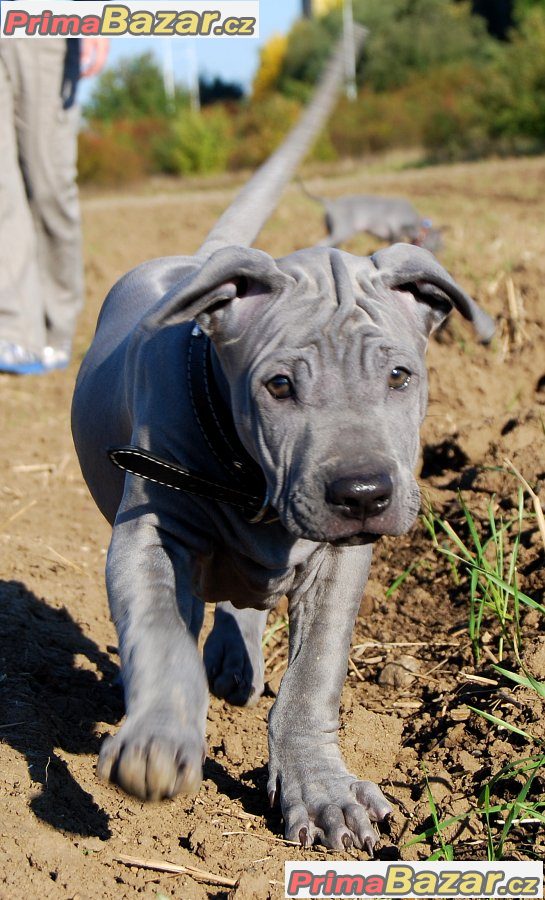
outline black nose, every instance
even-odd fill
[[[344,514],[352,518],[366,519],[381,513],[389,506],[393,490],[393,484],[389,475],[385,473],[350,476],[337,479],[327,487],[327,500],[335,506],[341,507]]]

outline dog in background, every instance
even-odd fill
[[[299,179],[300,187],[310,199],[321,204],[325,209],[324,222],[328,234],[316,246],[336,247],[344,243],[356,234],[366,232],[387,243],[406,242],[436,253],[442,248],[442,238],[441,229],[433,227],[431,219],[422,217],[412,204],[404,198],[388,197],[373,195],[347,195],[332,199],[313,195]]]

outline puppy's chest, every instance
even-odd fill
[[[294,575],[294,569],[270,571],[254,563],[250,560],[223,547],[214,549],[210,555],[196,559],[194,574],[194,591],[204,602],[230,601],[236,608],[273,609],[278,601],[292,586]]]

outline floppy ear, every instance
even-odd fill
[[[491,317],[475,303],[473,299],[463,291],[429,251],[413,245],[399,243],[378,251],[370,258],[380,274],[382,282],[387,288],[407,291],[429,308],[425,323],[429,334],[434,331],[454,308],[470,321],[482,343],[490,343],[495,331],[495,324]]]
[[[160,302],[153,317],[154,323],[159,326],[175,324],[197,319],[204,331],[211,332],[221,319],[222,310],[237,301],[252,304],[252,297],[279,292],[292,280],[277,267],[273,258],[262,251],[236,246],[220,249],[176,284]]]

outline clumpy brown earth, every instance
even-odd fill
[[[340,855],[284,845],[279,814],[268,810],[266,799],[266,718],[285,663],[286,628],[279,627],[266,643],[268,690],[255,709],[241,711],[212,698],[208,729],[209,754],[199,797],[146,806],[95,779],[95,761],[102,736],[116,729],[123,715],[115,632],[109,619],[102,577],[109,532],[82,483],[69,435],[68,414],[74,379],[106,290],[125,270],[150,257],[194,250],[236,187],[227,181],[149,185],[130,193],[84,197],[88,297],[70,370],[41,378],[0,378],[2,453],[0,464],[0,780],[3,806],[0,821],[0,897],[86,898],[179,897],[185,900],[283,897],[283,862],[287,859],[335,859]],[[443,262],[469,291],[500,320],[499,336],[488,350],[476,345],[468,326],[457,318],[429,347],[430,409],[423,431],[422,487],[436,509],[463,532],[457,494],[460,489],[486,535],[487,505],[508,519],[516,514],[517,486],[513,476],[498,470],[507,455],[545,497],[545,432],[544,277],[545,159],[532,159],[403,171],[385,163],[347,166],[307,174],[308,186],[318,194],[370,192],[409,195],[424,214],[447,226]],[[342,707],[342,741],[349,766],[357,775],[378,780],[396,805],[395,818],[377,849],[379,858],[426,858],[437,843],[406,844],[431,823],[423,765],[442,819],[474,807],[484,784],[502,767],[533,752],[527,741],[468,712],[467,704],[485,709],[544,739],[543,707],[528,690],[501,679],[491,666],[498,657],[498,627],[485,616],[483,654],[474,665],[467,628],[469,587],[463,570],[456,580],[446,559],[437,554],[422,523],[406,537],[381,541],[356,629]],[[275,256],[314,242],[323,234],[319,209],[293,187],[258,243]],[[544,600],[543,547],[527,502],[519,559],[519,586],[535,599]],[[124,866],[115,859],[121,854],[191,865],[240,881],[234,888]],[[522,652],[533,675],[545,680],[545,622],[537,610],[522,615]],[[458,858],[486,858],[486,834],[480,816],[446,831]],[[542,858],[545,850],[544,826],[528,823],[514,827],[504,851],[509,859]],[[493,802],[513,799],[523,782],[512,778],[498,785]],[[365,253],[374,246],[367,238],[357,238],[348,249]],[[395,592],[386,591],[411,563],[417,563]],[[543,794],[543,775],[537,774],[531,796]],[[282,626],[281,610],[271,621]]]

